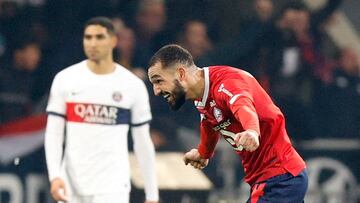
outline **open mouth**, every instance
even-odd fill
[[[170,97],[170,94],[165,94],[164,93],[163,98],[168,99],[166,98]]]
[[[169,93],[163,93],[162,95],[165,100],[169,101],[170,97],[171,97],[171,94]]]

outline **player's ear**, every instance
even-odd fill
[[[115,48],[116,47],[117,43],[118,40],[116,35],[111,35],[111,39],[113,48]]]
[[[183,81],[185,79],[186,71],[184,67],[180,66],[177,70],[177,73],[180,81]]]

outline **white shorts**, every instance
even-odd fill
[[[76,195],[72,194],[69,198],[69,201],[66,203],[118,203],[128,203],[129,201],[129,192],[118,192],[120,193],[112,194],[92,195]],[[62,203],[64,202],[60,202],[58,203]]]

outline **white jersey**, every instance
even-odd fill
[[[120,190],[125,191],[130,191],[130,173],[128,155],[128,138],[129,125],[140,125],[151,121],[151,115],[148,94],[144,83],[138,78],[125,68],[117,64],[114,72],[110,74],[100,75],[93,73],[87,66],[86,60],[60,71],[54,79],[47,108],[47,113],[64,116],[66,120],[66,134],[64,158],[65,168],[75,192],[84,195],[108,193],[112,193]]]

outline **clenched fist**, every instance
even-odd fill
[[[205,159],[201,158],[200,154],[197,149],[193,149],[186,153],[185,154],[183,159],[186,166],[187,165],[190,163],[193,167],[197,169],[201,169],[205,168],[208,164],[209,159]]]
[[[54,200],[58,201],[62,201],[66,202],[69,201],[68,196],[67,198],[67,193],[64,181],[60,178],[56,178],[51,181],[51,194],[54,199]]]
[[[237,146],[241,145],[246,151],[252,152],[256,150],[259,146],[259,136],[257,132],[253,130],[245,130],[245,131],[238,133],[235,135],[235,139],[234,140]]]

